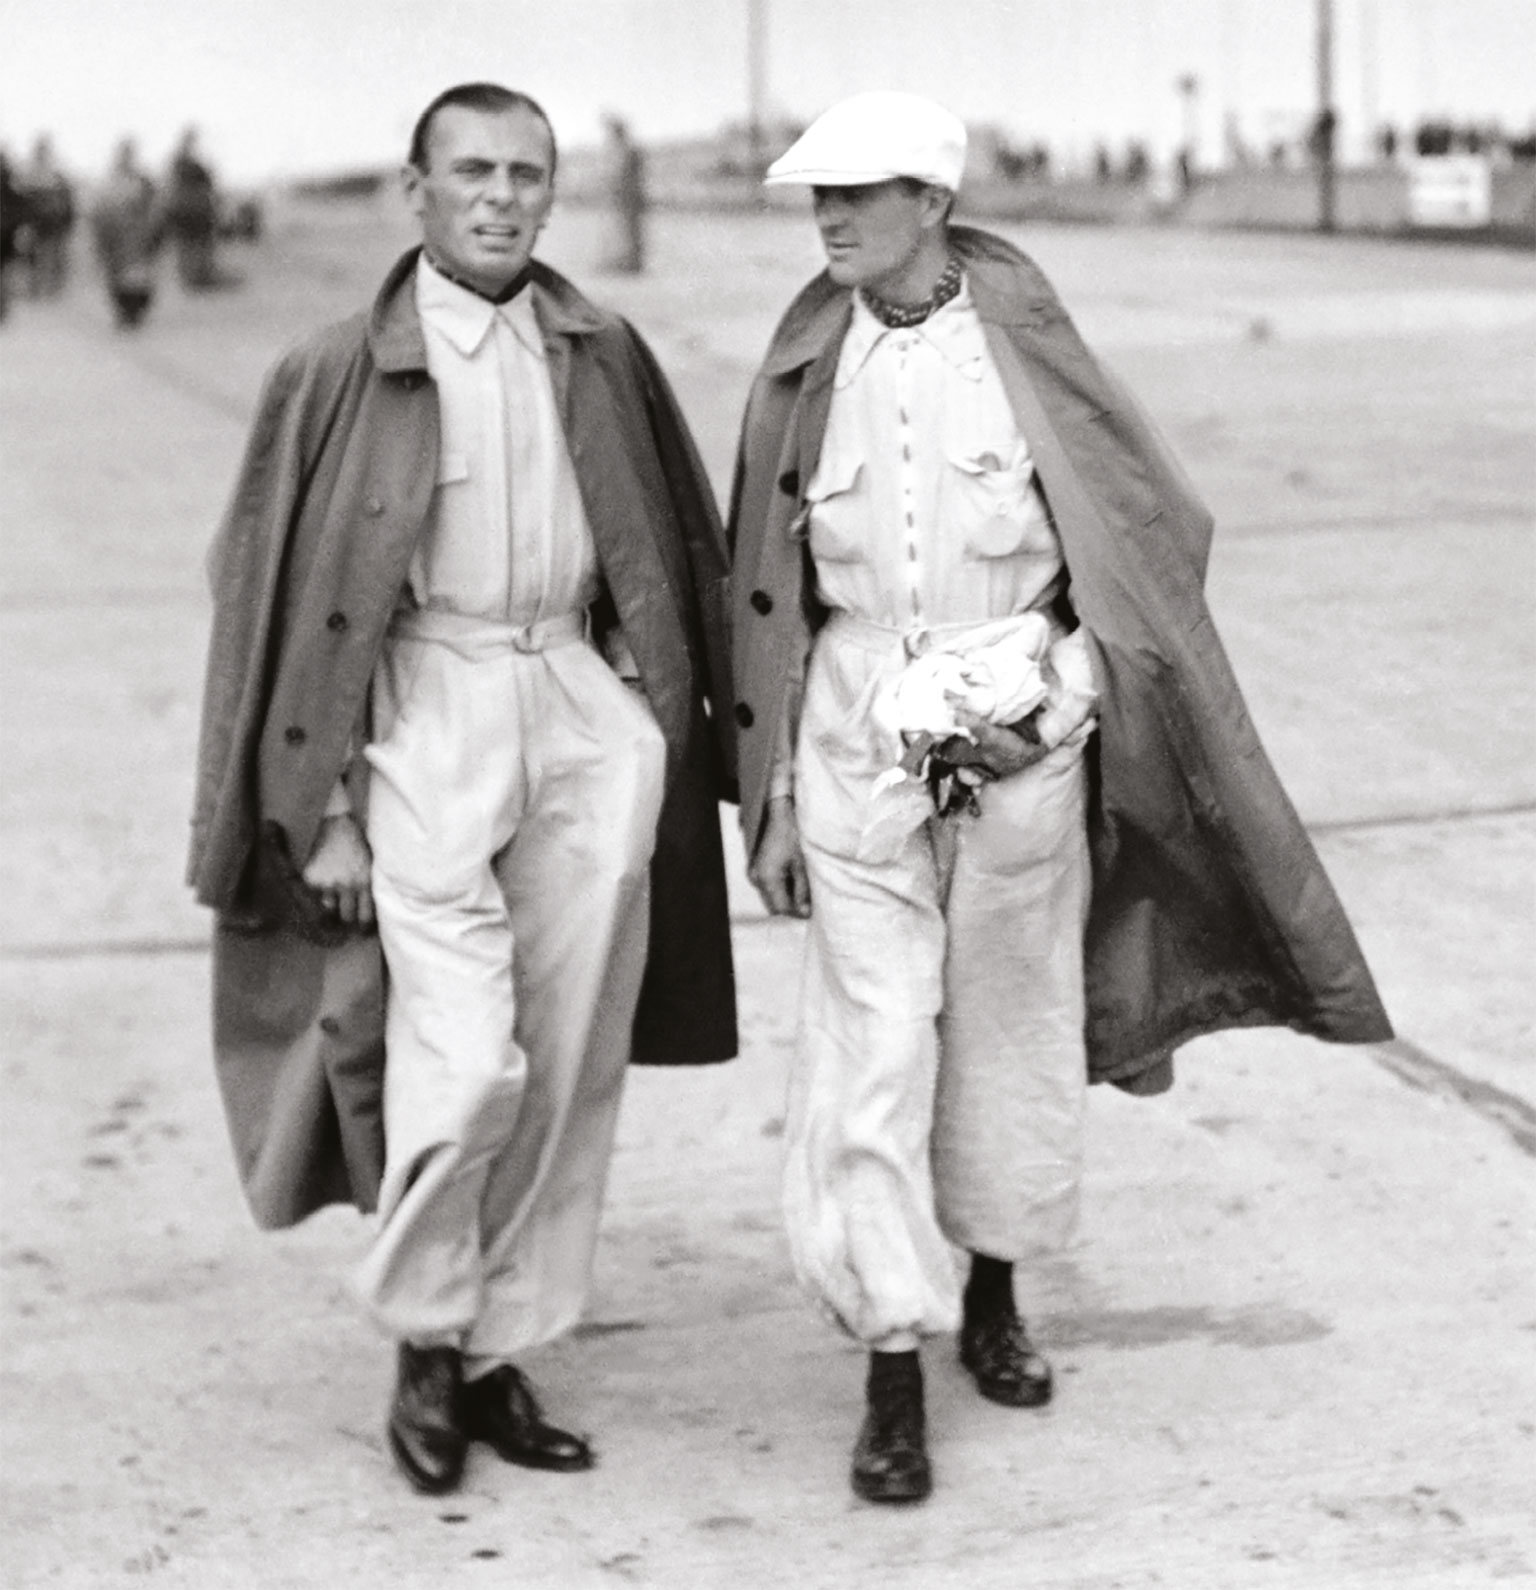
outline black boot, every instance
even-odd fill
[[[851,1480],[855,1493],[874,1503],[900,1503],[920,1501],[930,1494],[932,1486],[931,1470],[927,1453],[923,1385],[919,1356],[915,1351],[904,1353],[871,1353],[866,1391],[867,1409],[852,1457]]]
[[[461,1408],[462,1359],[458,1348],[446,1346],[418,1348],[403,1342],[399,1348],[397,1380],[387,1426],[389,1446],[398,1467],[416,1489],[429,1495],[454,1490],[463,1475],[467,1446]]]
[[[1054,1388],[1050,1364],[1035,1350],[1014,1304],[1011,1263],[978,1254],[972,1257],[971,1273],[964,1295],[964,1313],[959,1345],[961,1363],[971,1372],[983,1397],[1011,1407],[1036,1407],[1049,1402]]]
[[[487,1375],[469,1382],[464,1389],[465,1424],[470,1438],[488,1443],[504,1461],[532,1468],[570,1472],[590,1469],[596,1461],[590,1445],[581,1437],[547,1423],[524,1377],[513,1365],[503,1363]]]

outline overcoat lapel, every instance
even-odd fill
[[[587,519],[623,632],[641,670],[649,703],[673,753],[685,742],[690,723],[692,695],[686,663],[679,669],[670,639],[686,615],[679,609],[675,588],[687,571],[671,566],[658,544],[657,519],[670,517],[669,504],[655,502],[656,492],[635,467],[631,439],[636,419],[622,413],[588,350],[562,335],[550,339],[562,356],[550,363],[557,399]]]

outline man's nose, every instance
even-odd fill
[[[491,202],[498,205],[511,205],[517,198],[517,189],[509,169],[497,168],[490,174],[485,187],[485,197]]]

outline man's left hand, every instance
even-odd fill
[[[975,751],[966,760],[993,778],[1007,778],[1044,759],[1050,753],[1050,748],[1010,727],[994,724],[962,707],[956,707],[955,715],[956,722],[972,735]]]

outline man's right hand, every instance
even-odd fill
[[[371,851],[360,826],[350,813],[323,818],[312,852],[302,874],[306,884],[318,894],[325,909],[345,923],[367,927],[375,921],[371,891]]]
[[[812,913],[808,876],[798,834],[798,823],[793,799],[787,795],[769,799],[762,836],[748,874],[770,913],[806,918]]]

